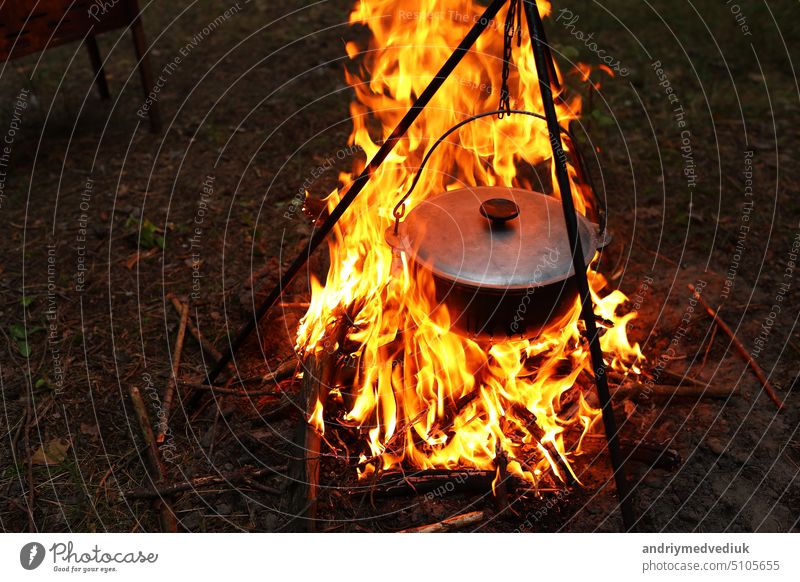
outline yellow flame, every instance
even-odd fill
[[[297,349],[308,354],[323,342],[330,320],[357,303],[359,309],[347,340],[359,362],[355,380],[355,399],[344,419],[365,434],[362,475],[403,465],[420,468],[493,468],[496,451],[501,448],[509,457],[508,471],[535,483],[549,471],[564,480],[564,467],[572,471],[563,436],[568,425],[587,431],[599,413],[578,396],[579,414],[571,419],[560,419],[562,395],[571,389],[582,370],[590,368],[589,356],[580,339],[577,308],[535,340],[510,339],[485,346],[451,331],[447,309],[436,305],[434,280],[427,271],[413,269],[405,255],[394,256],[383,234],[392,223],[391,209],[410,184],[422,157],[435,139],[466,116],[498,108],[505,8],[480,38],[336,226],[329,240],[331,265],[325,287],[313,280],[311,304],[298,330]],[[349,21],[368,27],[372,35],[367,44],[347,43],[346,50],[351,60],[347,80],[357,95],[350,108],[354,125],[349,144],[361,147],[369,160],[484,9],[470,0],[372,0],[356,2]],[[528,115],[500,118],[485,118],[464,126],[433,156],[407,208],[431,195],[464,185],[502,185],[536,189],[531,176],[518,169],[553,161],[546,125]],[[635,314],[617,315],[625,296],[617,290],[601,296],[607,282],[599,273],[589,272],[598,314],[616,324],[600,339],[612,367],[626,371],[642,357],[640,349],[627,340],[626,325]],[[514,108],[543,111],[528,33],[524,34],[521,48],[515,47],[509,84]],[[562,126],[580,115],[580,98],[562,93],[556,105]],[[590,193],[571,166],[570,175],[579,213],[593,212]],[[323,409],[319,400],[309,422],[323,432]],[[339,176],[344,186],[364,167],[360,159],[351,173]],[[337,188],[326,199],[330,210],[338,203],[343,192]],[[539,2],[543,17],[550,13],[550,4]],[[534,358],[539,366],[531,370],[524,364]],[[585,68],[575,76],[589,79]]]

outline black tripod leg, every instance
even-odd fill
[[[286,270],[278,284],[256,310],[253,317],[242,327],[222,358],[208,375],[207,382],[212,383],[231,361],[235,353],[254,330],[257,324],[266,312],[270,309],[306,263],[309,257],[326,237],[369,180],[372,174],[376,171],[449,76],[500,9],[509,0],[493,0],[412,106],[360,175],[355,179],[336,207],[320,228],[314,233],[305,249]]]
[[[609,390],[602,349],[600,344],[590,290],[583,260],[583,253],[568,173],[550,81],[550,72],[547,63],[547,55],[543,42],[543,26],[535,0],[524,0],[527,21],[530,33],[541,93],[556,169],[557,180],[573,259],[573,264],[581,302],[581,316],[588,336],[595,380],[602,411],[603,420],[625,529],[630,530],[635,522],[625,472]]]

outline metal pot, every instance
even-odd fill
[[[538,336],[548,324],[567,314],[575,305],[577,291],[570,247],[560,200],[540,193],[510,187],[474,187],[448,191],[420,202],[399,225],[395,235],[391,229],[387,238],[393,247],[406,253],[417,267],[431,272],[435,281],[437,301],[448,308],[453,328],[476,338],[516,336],[531,338]],[[596,251],[607,243],[599,236],[597,226],[581,215],[577,215],[584,263],[588,266]]]

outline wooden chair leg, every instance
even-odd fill
[[[137,15],[134,19],[131,26],[136,56],[139,64],[138,66],[143,87],[145,98],[147,100],[154,86],[152,71],[148,54],[146,48],[146,43],[143,26],[140,17]],[[161,123],[157,100],[148,103],[148,114],[150,122],[150,128],[153,133],[158,133],[161,128]]]
[[[95,78],[95,82],[101,99],[110,99],[110,94],[109,89],[103,67],[102,60],[95,35],[88,35],[85,40]]]

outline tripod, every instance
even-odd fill
[[[535,61],[545,116],[556,169],[556,179],[562,205],[581,305],[581,315],[585,328],[584,334],[589,344],[594,377],[602,412],[604,427],[625,529],[631,531],[635,522],[611,401],[605,365],[586,270],[563,144],[553,96],[553,87],[558,88],[558,79],[535,0],[522,0]],[[237,351],[254,330],[263,316],[276,302],[368,182],[469,50],[503,6],[521,0],[493,0],[413,104],[361,173],[357,176],[323,224],[314,232],[305,249],[289,266],[276,286],[254,312],[253,317],[244,324],[224,355],[208,375],[207,383],[212,383],[233,359]]]

